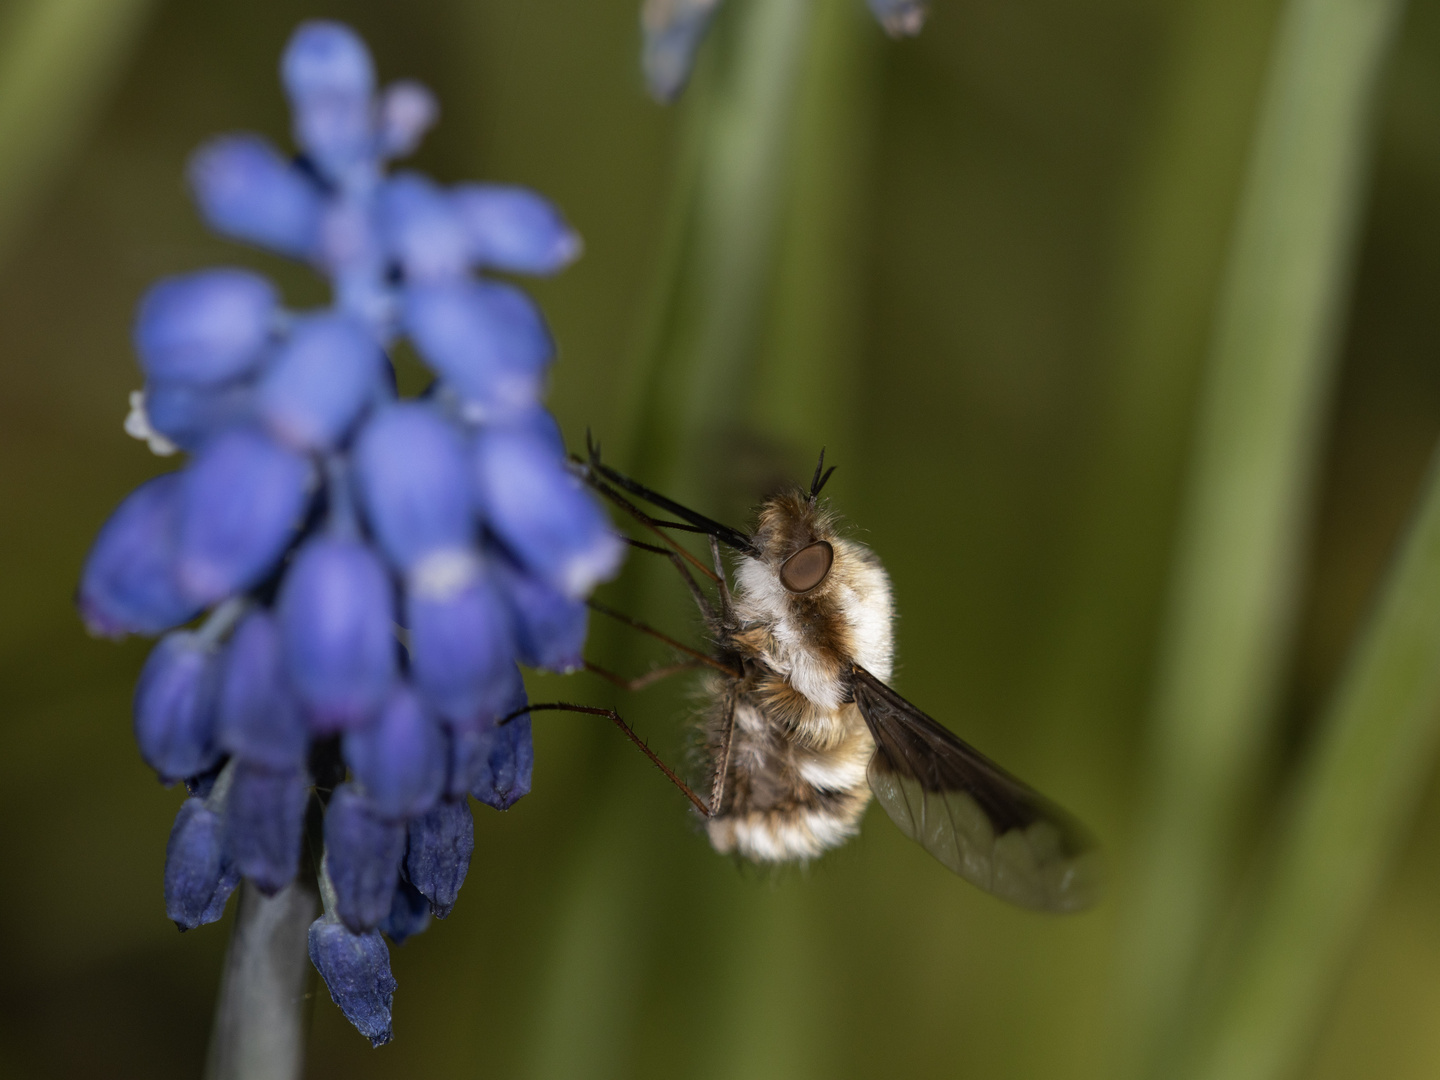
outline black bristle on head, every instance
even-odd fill
[[[835,470],[835,465],[828,470],[824,470],[825,449],[822,447],[809,491],[809,498],[812,503],[817,499],[819,494]]]

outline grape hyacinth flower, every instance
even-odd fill
[[[642,64],[648,88],[657,101],[668,103],[676,99],[687,84],[696,54],[723,0],[644,0],[641,17],[644,38]],[[928,14],[928,0],[867,0],[870,11],[888,34],[895,38],[918,35]]]
[[[280,64],[300,154],[294,159],[257,134],[222,135],[201,147],[189,165],[190,186],[206,221],[219,233],[307,263],[331,282],[334,303],[322,311],[287,310],[275,285],[253,271],[219,267],[160,281],[141,299],[133,338],[145,378],[125,427],[159,454],[188,453],[188,465],[139,486],[103,526],[85,565],[76,601],[92,634],[163,634],[140,676],[133,717],[141,755],[166,783],[184,779],[189,790],[166,848],[165,911],[184,930],[217,920],[242,877],[267,895],[286,887],[302,869],[307,812],[325,803],[319,873],[326,912],[310,929],[309,953],[343,1012],[376,1046],[390,1038],[393,982],[382,932],[398,943],[452,910],[475,844],[468,796],[505,809],[528,790],[533,756],[528,715],[496,725],[527,702],[516,663],[564,671],[580,666],[589,591],[617,570],[624,547],[567,463],[557,428],[541,402],[555,348],[541,313],[522,291],[483,272],[552,275],[578,257],[581,242],[551,203],[523,188],[482,184],[444,186],[413,172],[386,173],[386,163],[412,152],[436,118],[436,102],[422,85],[402,81],[377,90],[370,52],[348,26],[316,20],[297,29]],[[436,377],[421,398],[399,400],[388,352],[404,336]]]

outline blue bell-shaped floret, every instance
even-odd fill
[[[201,606],[182,592],[176,572],[178,505],[182,473],[171,473],[151,479],[131,493],[104,524],[86,560],[77,596],[79,610],[91,634],[120,638],[129,633],[159,634],[196,616]]]
[[[570,599],[511,563],[507,556],[498,556],[491,561],[509,608],[517,655],[521,663],[532,667],[564,673],[580,670],[584,666],[583,648],[588,628],[588,606],[582,601]]]
[[[241,876],[226,856],[223,846],[223,823],[220,815],[208,807],[203,799],[191,797],[185,801],[178,812],[167,843],[164,882],[166,913],[183,931],[220,920],[227,900]]]
[[[538,309],[521,291],[510,285],[461,279],[414,284],[405,290],[402,320],[424,361],[458,393],[488,416],[501,416],[533,407],[540,400],[547,366],[554,353],[553,341]]]
[[[222,268],[164,279],[150,289],[140,304],[133,340],[146,375],[157,380],[212,385],[236,379],[254,370],[260,363],[278,313],[279,296],[271,283],[251,271]]]
[[[450,913],[466,876],[474,848],[473,816],[467,802],[463,798],[443,800],[427,814],[411,822],[405,862],[406,875],[417,890],[426,897],[435,916],[443,919]]]
[[[281,62],[281,77],[293,110],[294,138],[326,178],[341,181],[357,166],[369,164],[375,151],[373,102],[375,79],[372,59],[362,39],[348,26],[336,22],[317,20],[303,23],[291,38]]]
[[[221,751],[216,740],[216,721],[219,664],[212,648],[196,634],[182,631],[169,634],[154,647],[143,668],[134,695],[134,732],[143,760],[167,782],[208,772],[220,759]]]
[[[530,716],[522,715],[506,723],[481,732],[473,752],[475,764],[470,792],[477,800],[500,810],[507,810],[531,790],[534,757]]]
[[[226,429],[246,422],[254,415],[254,386],[248,381],[206,385],[149,380],[143,394],[144,418],[151,431],[158,433],[181,449],[198,450],[206,440]]]
[[[526,428],[496,427],[480,430],[473,447],[478,500],[486,523],[524,567],[570,599],[583,599],[597,583],[614,576],[624,555],[624,543],[612,530],[607,518],[579,478],[570,472],[543,436]]]
[[[304,544],[290,567],[279,595],[278,613],[289,677],[316,732],[330,732],[361,727],[370,720],[388,695],[394,680],[396,664],[395,617],[392,585],[378,557],[361,541],[321,536]]]
[[[439,115],[439,105],[433,93],[426,86],[411,80],[400,80],[386,87],[381,95],[378,110],[378,150],[386,158],[397,158],[407,156],[417,148],[425,133],[433,126]]]
[[[324,195],[313,179],[285,157],[266,139],[253,134],[234,134],[211,139],[192,156],[188,172],[192,190],[207,223],[219,233],[300,259],[310,259],[316,255]]]
[[[353,316],[329,313],[297,320],[287,341],[279,348],[258,385],[257,410],[270,432],[284,443],[301,451],[326,451],[338,445],[384,385],[385,357],[369,331]]]
[[[404,402],[383,407],[365,426],[355,447],[355,484],[372,531],[392,565],[402,572],[410,570],[422,559],[441,549],[464,549],[470,544],[476,532],[473,494],[464,441],[456,427],[426,403]]]
[[[374,928],[389,914],[406,848],[406,827],[404,823],[382,820],[368,800],[355,786],[347,783],[336,788],[326,809],[324,832],[327,870],[335,891],[336,913],[353,932],[360,933]]]
[[[237,759],[279,771],[296,770],[305,767],[311,734],[295,695],[286,681],[280,635],[272,614],[261,609],[248,614],[235,631],[227,651],[221,683],[218,729],[218,742]]]
[[[547,275],[558,272],[579,257],[583,248],[580,237],[568,224],[553,203],[532,191],[518,186],[470,183],[458,185],[450,191],[450,200],[463,225],[469,248],[469,258],[481,267],[522,274]]]
[[[484,800],[495,806],[494,779],[497,769],[502,775],[502,785],[515,775],[514,765],[506,762],[514,757],[511,734],[500,735],[496,730],[503,720],[505,728],[529,719],[521,712],[528,707],[527,693],[519,668],[511,664],[497,698],[498,703],[492,710],[468,723],[450,725],[447,729],[449,746],[446,794],[451,798],[462,798],[476,790],[492,796]],[[498,755],[492,766],[491,755]],[[497,807],[505,810],[510,803]]]
[[[178,521],[178,578],[187,595],[200,603],[212,603],[252,586],[268,576],[300,524],[314,484],[314,470],[308,459],[284,448],[259,431],[238,427],[208,441],[183,474]]]
[[[309,796],[310,778],[304,770],[274,770],[237,760],[229,767],[234,769],[226,799],[224,841],[226,851],[239,873],[266,895],[273,895],[294,879],[299,869],[305,810]]]
[[[458,278],[469,270],[471,255],[464,224],[446,193],[430,179],[415,173],[397,173],[386,183],[380,193],[379,205],[380,221],[387,248],[408,282]]]
[[[444,733],[411,689],[398,683],[376,718],[366,727],[346,733],[341,746],[344,759],[367,796],[376,815],[391,820],[414,817],[432,807],[446,785],[447,751]]]
[[[514,650],[506,604],[492,575],[475,551],[463,549],[436,552],[422,560],[406,580],[406,616],[413,679],[423,698],[446,720],[462,724],[493,715],[503,702],[513,662]]]
[[[310,959],[324,980],[333,1000],[347,1019],[376,1047],[389,1042],[393,1036],[391,1013],[393,994],[397,984],[391,973],[388,950],[379,933],[373,930],[362,934],[352,933],[339,919],[323,916],[311,924],[308,934],[308,948]]]
[[[402,944],[405,940],[426,930],[430,924],[431,914],[429,901],[403,875],[393,897],[390,912],[377,928],[395,944]]]

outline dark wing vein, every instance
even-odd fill
[[[1098,852],[1085,830],[1067,813],[999,767],[858,665],[853,668],[853,695],[877,745],[868,771],[871,788],[896,825],[954,872],[999,897],[1028,908],[1066,913],[1090,906],[1097,897],[1100,875]]]

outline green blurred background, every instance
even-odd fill
[[[309,273],[206,235],[183,188],[184,158],[209,133],[288,130],[275,70],[283,41],[302,17],[347,18],[371,41],[382,77],[417,76],[439,92],[443,118],[416,161],[444,181],[477,178],[529,184],[557,200],[587,241],[584,259],[535,288],[561,345],[551,402],[573,446],[593,427],[616,460],[737,521],[773,475],[806,476],[821,442],[839,468],[827,493],[886,562],[895,583],[900,691],[1085,818],[1108,849],[1113,899],[1085,916],[1055,920],[1013,910],[957,881],[872,810],[859,839],[808,868],[773,873],[738,867],[710,851],[681,798],[608,726],[565,715],[537,717],[535,792],[504,816],[477,806],[477,853],[455,914],[393,952],[396,1041],[373,1052],[318,990],[308,1071],[314,1077],[1107,1077],[1150,681],[1196,386],[1277,7],[1275,0],[941,0],[918,40],[887,42],[856,0],[814,0],[815,41],[774,188],[778,235],[739,347],[747,361],[712,425],[686,430],[674,385],[690,338],[654,317],[676,260],[673,196],[708,75],[677,110],[651,104],[640,84],[635,0],[430,0],[310,3],[111,0],[70,69],[36,51],[35,93],[19,119],[0,105],[0,417],[0,896],[0,1075],[182,1078],[199,1075],[229,922],[178,936],[160,900],[164,842],[181,793],[159,788],[132,746],[128,695],[147,646],[88,640],[69,603],[82,557],[98,525],[134,483],[165,466],[120,432],[128,393],[140,382],[127,339],[134,301],[154,277],[226,261],[263,267],[299,306],[325,295]],[[1412,4],[1382,92],[1373,176],[1329,430],[1281,731],[1267,767],[1278,779],[1304,743],[1416,494],[1440,418],[1440,2]],[[1423,1077],[1440,1073],[1440,796],[1432,790],[1301,1073],[1310,1077]],[[668,759],[684,759],[693,692],[682,686],[629,695],[586,675],[534,683],[536,693],[619,707]],[[688,635],[697,629],[667,579],[637,565],[601,594]],[[0,91],[37,7],[85,12],[79,0],[8,0],[0,11]],[[636,672],[662,654],[596,624],[592,652]],[[723,24],[711,52],[737,47]]]

